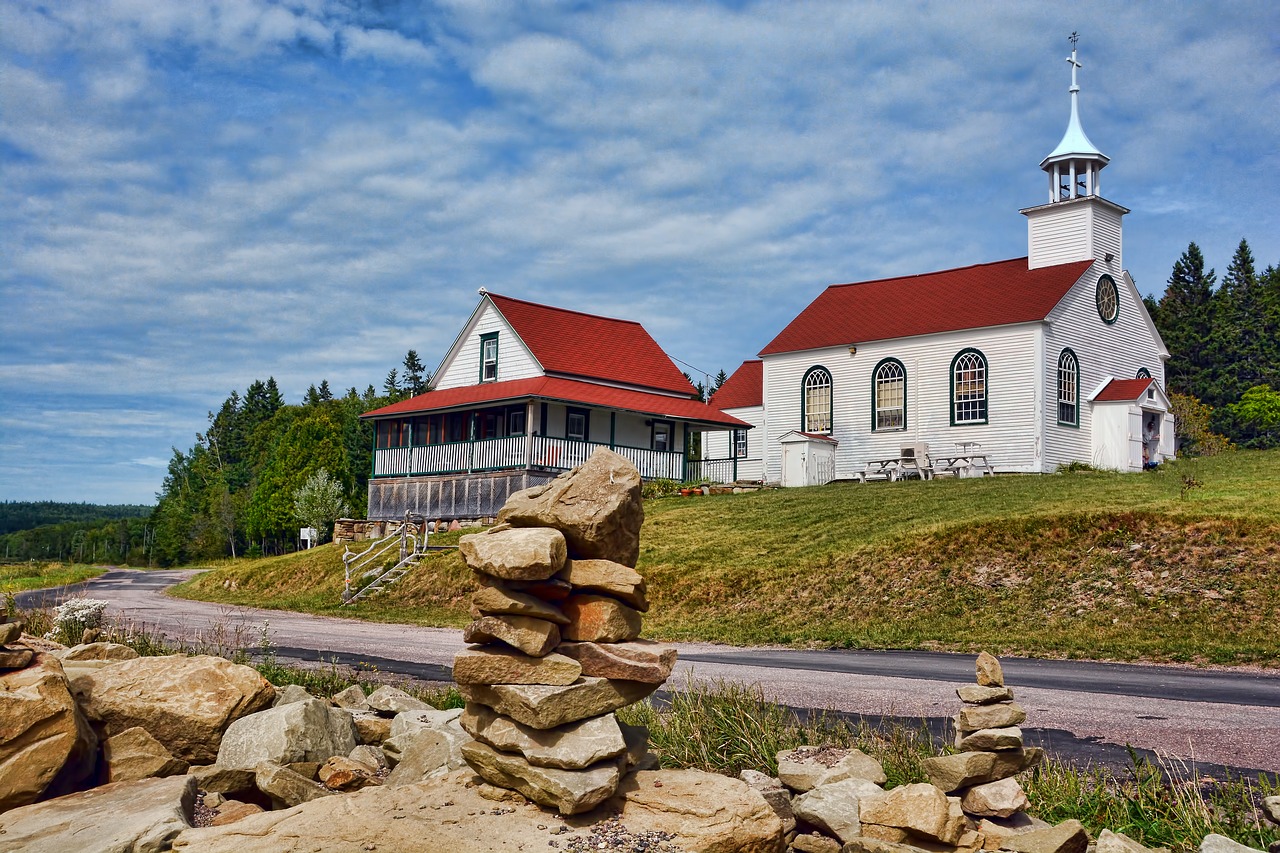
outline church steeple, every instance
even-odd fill
[[[1071,65],[1071,85],[1069,89],[1071,100],[1071,112],[1067,130],[1056,148],[1039,165],[1050,176],[1050,201],[1055,202],[1085,196],[1099,196],[1099,172],[1110,160],[1089,139],[1084,131],[1079,118],[1079,97],[1080,87],[1077,80],[1077,72],[1082,66],[1077,57],[1078,34],[1073,32],[1070,38],[1072,45],[1071,55],[1065,60]]]
[[[1121,255],[1122,244],[1121,219],[1129,210],[1103,198],[1100,193],[1099,174],[1110,159],[1096,148],[1084,132],[1079,115],[1079,86],[1076,74],[1081,67],[1076,48],[1078,34],[1071,33],[1072,52],[1067,60],[1071,67],[1071,112],[1067,130],[1056,148],[1039,165],[1049,176],[1049,203],[1021,210],[1028,220],[1028,265],[1030,269],[1089,259],[1097,261],[1105,272],[1118,276],[1123,271]]]

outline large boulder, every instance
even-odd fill
[[[459,539],[459,550],[466,564],[474,571],[505,580],[530,581],[544,580],[557,573],[564,566],[567,554],[565,536],[550,527],[537,527],[533,529],[516,529],[500,525],[483,533],[464,535]]]
[[[322,699],[312,697],[301,701],[274,707],[237,720],[228,727],[222,738],[216,764],[227,768],[252,769],[264,761],[282,765],[300,762],[323,762],[335,755],[346,756],[356,746],[357,738],[351,714],[344,710],[332,707]]]
[[[137,659],[141,656],[136,650],[129,646],[122,644],[107,642],[94,642],[71,647],[58,655],[63,662],[72,661],[116,661]]]
[[[848,778],[844,780],[822,785],[796,797],[790,804],[796,818],[845,842],[861,834],[860,809],[863,798],[880,799],[885,793],[875,784],[863,779]]]
[[[107,783],[186,774],[189,764],[176,758],[158,741],[140,727],[135,727],[105,739],[103,746],[103,757],[106,768],[105,776]]]
[[[893,788],[882,797],[866,802],[861,811],[861,820],[865,823],[906,830],[925,839],[955,846],[968,827],[958,800],[947,796],[942,790],[928,783],[916,783]]]
[[[601,447],[582,465],[561,475],[549,483],[512,494],[498,516],[498,522],[524,528],[555,528],[563,533],[568,545],[569,556],[576,559],[608,559],[633,568],[639,557],[639,535],[644,516],[641,495],[641,478],[634,465],[623,456]]]
[[[547,729],[610,712],[644,698],[654,691],[658,685],[584,677],[569,686],[458,684],[459,692],[468,700],[486,705],[500,713],[533,728]]]
[[[333,791],[292,769],[269,762],[262,762],[255,770],[255,783],[259,791],[268,796],[277,808],[288,808],[323,797],[335,795]]]
[[[75,703],[58,660],[50,654],[39,654],[30,667],[0,674],[0,811],[32,803],[49,789],[54,792],[71,787],[93,771],[97,739]]]
[[[179,758],[197,764],[214,762],[223,733],[234,721],[270,706],[276,691],[254,668],[233,663],[221,657],[173,655],[120,661],[76,677],[72,682],[73,691],[89,719],[100,724],[109,736],[139,725]]]
[[[118,782],[10,811],[0,816],[0,851],[23,851],[29,853],[157,853],[169,850],[172,842],[182,831],[191,827],[197,791],[195,777],[173,776],[138,781]]]
[[[484,705],[470,702],[460,719],[463,729],[474,738],[500,751],[520,754],[532,765],[577,770],[622,755],[627,747],[615,715],[607,714],[545,730],[531,728],[501,715]]]

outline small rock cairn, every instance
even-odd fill
[[[1013,700],[1013,691],[1004,684],[1002,667],[994,656],[983,651],[976,661],[976,684],[959,687],[956,691],[963,704],[961,710],[953,719],[956,732],[955,746],[964,752],[927,759],[924,767],[932,783],[947,793],[960,796],[963,811],[971,817],[1007,819],[1024,812],[1029,802],[1016,778],[1017,774],[1035,767],[1043,760],[1043,749],[1025,748],[1020,725],[1026,718],[1026,711]]]
[[[513,790],[564,815],[586,812],[614,794],[625,773],[646,761],[648,730],[619,723],[613,711],[649,695],[666,680],[677,657],[675,648],[638,639],[648,604],[644,579],[634,569],[639,553],[639,532],[643,519],[640,476],[628,459],[600,448],[581,466],[544,485],[513,494],[489,531],[462,537],[459,550],[481,585],[472,598],[472,621],[463,636],[472,645],[454,658],[454,678],[467,703],[459,722],[475,740],[462,746],[464,760],[489,784]]]

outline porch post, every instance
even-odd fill
[[[533,435],[533,418],[534,404],[531,398],[526,404],[524,455],[524,466],[526,469],[530,468],[533,451],[532,441]]]
[[[616,411],[610,411],[610,449],[613,450],[616,446],[615,437],[616,439]]]
[[[473,411],[468,414],[468,474],[474,470],[474,457],[477,426],[477,413]]]

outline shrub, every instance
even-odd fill
[[[72,598],[66,600],[55,609],[53,620],[53,628],[45,634],[45,638],[69,645],[79,644],[86,629],[102,628],[103,618],[108,602],[103,600],[83,598]]]

